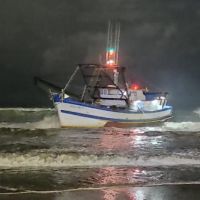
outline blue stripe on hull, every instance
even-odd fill
[[[79,113],[70,111],[62,110],[61,111],[62,113],[74,115],[88,118],[101,120],[115,122],[145,122],[143,123],[153,120],[163,120],[168,118],[172,115],[164,116],[166,117],[157,118],[146,120],[136,120],[120,119],[110,118],[98,116],[87,114]]]
[[[132,111],[128,110],[118,109],[114,110],[110,108],[105,107],[107,106],[94,105],[81,102],[77,101],[74,100],[70,98],[67,98],[62,102],[58,100],[54,102],[58,103],[71,104],[80,106],[85,107],[91,108],[99,110],[102,110],[120,113],[141,114],[141,112]],[[145,111],[142,113],[153,113],[160,112],[168,110],[172,110],[172,106],[167,106],[163,108],[163,109],[155,111]]]

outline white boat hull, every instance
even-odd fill
[[[149,112],[138,112],[121,110],[121,111],[117,110],[113,110],[109,108],[104,107],[104,108],[97,106],[83,103],[79,102],[70,101],[68,102],[54,102],[57,109],[60,123],[61,127],[97,127],[102,127],[115,124],[117,125],[122,124],[126,124],[133,125],[151,123],[164,121],[170,118],[172,114],[172,107],[166,106],[161,110]]]

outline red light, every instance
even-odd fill
[[[135,84],[132,84],[130,88],[130,89],[134,90],[138,90],[139,89],[139,85]]]

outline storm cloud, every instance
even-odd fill
[[[130,72],[128,75],[130,81],[139,83],[158,90],[163,89],[170,93],[170,100],[174,103],[176,107],[195,107],[199,106],[200,100],[200,93],[198,92],[200,81],[200,11],[200,4],[199,0],[187,1],[189,0],[170,0],[166,1],[160,0],[109,0],[105,1],[99,0],[61,0],[57,1],[53,0],[0,0],[0,89],[1,93],[0,106],[50,106],[48,97],[33,85],[33,77],[36,75],[63,86],[74,69],[77,63],[91,62],[89,63],[99,62],[99,55],[105,52],[107,27],[108,20],[119,21],[121,25],[120,52],[120,64],[127,66]]]

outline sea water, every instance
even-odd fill
[[[59,123],[55,109],[35,108],[2,108],[0,111],[0,199],[15,199],[19,200],[30,199],[58,200],[71,199],[95,199],[116,200],[129,199],[133,200],[164,199],[200,199],[200,108],[193,111],[177,111],[175,116],[172,121],[164,123],[160,125],[141,127],[119,128],[114,127],[94,129],[63,129],[59,128]]]

